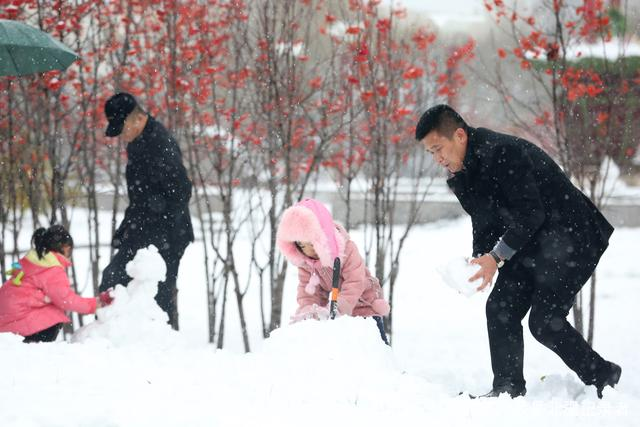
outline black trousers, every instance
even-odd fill
[[[169,317],[169,323],[175,331],[179,329],[177,302],[177,278],[180,261],[185,249],[184,247],[180,249],[160,250],[159,252],[166,264],[167,270],[165,281],[158,283],[158,291],[155,297],[156,301],[160,307]],[[123,244],[103,272],[102,279],[99,289],[101,292],[113,287],[118,284],[125,286],[133,279],[126,272],[126,264],[133,259],[136,253],[139,248],[130,246]]]
[[[522,266],[513,267],[505,265],[499,275],[494,288],[486,302],[486,314],[492,366],[494,376],[493,388],[498,390],[512,387],[516,389],[524,388],[523,365],[524,351],[522,321],[529,309],[529,328],[535,339],[557,354],[570,369],[574,371],[585,384],[594,384],[597,376],[609,368],[607,362],[591,348],[582,336],[566,319],[578,291],[590,276],[593,270],[588,264],[582,268],[560,269],[545,275],[545,284],[535,278],[540,277],[539,272]]]
[[[31,335],[24,337],[23,343],[52,342],[56,340],[57,336],[63,325],[62,323],[58,323],[46,329]]]
[[[386,345],[390,345],[388,341],[384,326],[384,322],[383,317],[379,316],[372,316],[372,317],[376,323],[376,325],[380,334],[381,338]]]

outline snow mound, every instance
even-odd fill
[[[453,258],[443,265],[437,268],[438,273],[441,275],[445,283],[450,287],[468,297],[469,297],[476,293],[479,286],[482,285],[482,280],[478,279],[473,282],[469,282],[468,279],[476,273],[480,267],[474,264],[470,264],[465,257],[458,256],[458,257]]]
[[[253,374],[257,373],[265,377],[253,383],[269,386],[269,393],[274,393],[274,387],[286,396],[292,394],[306,401],[326,401],[329,395],[338,401],[346,401],[369,390],[373,393],[380,390],[384,382],[396,382],[400,372],[393,357],[391,348],[383,343],[374,320],[369,318],[343,316],[334,320],[319,321],[315,320],[306,320],[275,330],[259,350],[252,354],[247,355],[256,365]]]
[[[165,348],[178,344],[180,337],[167,323],[169,317],[157,304],[154,298],[157,292],[159,281],[165,280],[166,266],[156,247],[152,245],[144,249],[139,250],[133,260],[126,265],[127,274],[133,278],[126,288],[118,284],[112,292],[114,300],[111,305],[98,310],[96,321],[78,330],[72,338],[72,342],[84,342],[90,340],[105,340],[115,346],[137,345],[155,348]]]
[[[342,316],[334,320],[319,321],[315,320],[308,320],[292,324],[273,331],[270,337],[265,342],[259,353],[266,358],[282,358],[283,353],[287,355],[287,364],[286,369],[290,370],[295,364],[304,370],[316,364],[339,362],[342,367],[357,369],[365,364],[370,368],[374,369],[391,368],[392,362],[390,347],[384,344],[380,336],[375,322],[373,318]]]
[[[0,347],[8,346],[13,345],[22,344],[24,337],[21,336],[16,334],[10,333],[0,333]]]

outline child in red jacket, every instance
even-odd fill
[[[63,324],[70,321],[64,311],[73,311],[83,314],[93,314],[99,307],[110,304],[112,300],[107,291],[94,298],[83,298],[72,291],[65,269],[72,264],[69,260],[73,246],[73,239],[64,227],[55,224],[48,229],[42,228],[35,231],[32,238],[32,249],[20,260],[18,268],[14,268],[10,278],[0,289],[0,332],[10,332],[24,336],[24,342],[49,342],[55,340]]]

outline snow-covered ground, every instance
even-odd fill
[[[640,415],[640,376],[636,362],[640,346],[640,335],[633,332],[640,292],[640,264],[634,261],[640,229],[617,229],[599,270],[595,347],[605,358],[618,362],[624,369],[617,390],[606,389],[604,401],[597,400],[594,389],[584,387],[556,356],[525,333],[525,375],[528,391],[525,398],[473,400],[457,395],[461,390],[479,394],[490,389],[491,373],[484,315],[485,292],[466,298],[446,285],[437,270],[451,259],[470,254],[471,227],[467,218],[416,227],[406,244],[395,300],[393,349],[382,344],[372,319],[340,318],[335,321],[307,321],[278,329],[266,342],[260,339],[256,294],[249,292],[246,303],[253,352],[243,355],[237,317],[229,315],[225,350],[217,351],[206,343],[206,302],[201,245],[192,244],[183,259],[179,276],[181,333],[158,329],[153,309],[137,301],[154,279],[147,273],[159,270],[151,253],[139,269],[141,290],[118,290],[119,301],[100,314],[101,320],[77,336],[77,343],[22,344],[16,336],[0,333],[0,426],[82,426],[103,427],[126,426],[324,426],[328,425],[527,426],[554,425],[572,426],[636,426]],[[288,271],[285,304],[286,318],[295,310],[295,271]],[[76,249],[78,275],[83,278],[87,270],[82,249]],[[85,224],[82,211],[73,220]],[[354,231],[353,238],[361,240],[361,234]]]

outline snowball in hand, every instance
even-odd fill
[[[482,285],[482,279],[478,279],[473,282],[468,281],[470,277],[477,273],[480,267],[479,265],[469,263],[465,257],[455,257],[437,269],[440,274],[447,285],[468,297],[477,292],[477,288]]]

